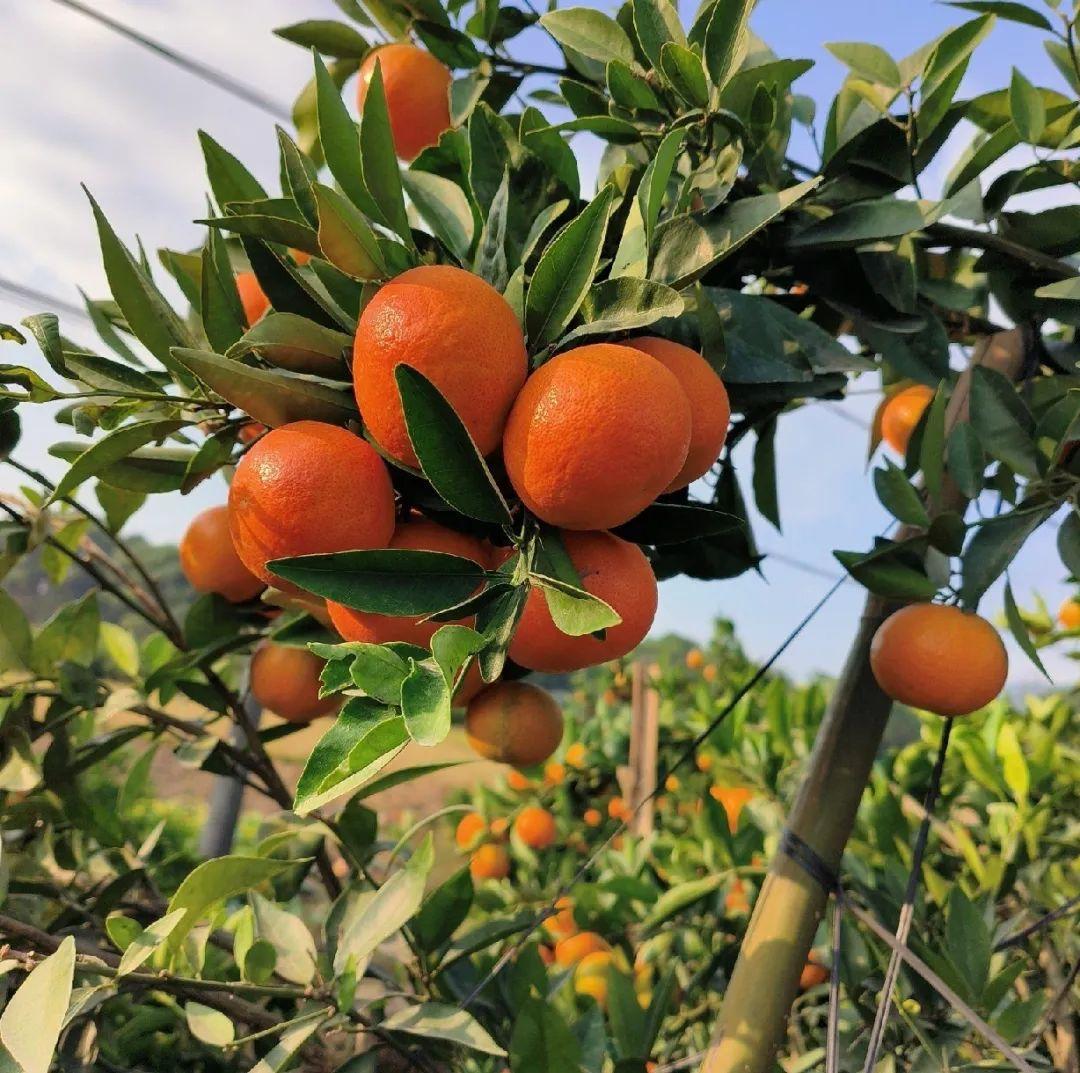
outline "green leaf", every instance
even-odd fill
[[[139,668],[139,655],[138,644],[133,635],[126,628],[111,622],[102,622],[100,630],[102,649],[114,665],[124,674],[132,678],[137,675]]]
[[[526,298],[526,321],[530,341],[534,347],[542,347],[556,340],[574,316],[592,285],[606,231],[613,193],[612,186],[605,186],[581,214],[559,231],[545,249],[532,275]]]
[[[1022,503],[1019,507],[1007,514],[988,520],[977,529],[963,555],[961,596],[964,606],[975,611],[981,598],[987,590],[1007,568],[1032,533],[1055,512],[1055,506],[1027,506]]]
[[[510,1068],[513,1073],[564,1073],[580,1068],[580,1046],[556,1006],[536,998],[526,1002],[518,1012],[510,1042]]]
[[[304,223],[291,219],[256,213],[229,214],[223,217],[195,219],[195,223],[218,229],[296,248],[312,254],[319,254],[319,249],[314,230]]]
[[[409,739],[403,720],[395,710],[369,698],[351,698],[342,708],[333,726],[324,734],[310,754],[296,786],[294,810],[303,816],[340,796],[351,793],[367,782],[398,754]]]
[[[1006,124],[1000,127],[987,138],[977,137],[969,156],[960,168],[950,179],[946,188],[946,195],[950,197],[956,194],[985,171],[992,164],[1018,145],[1020,140],[1019,130],[1012,124]]]
[[[920,203],[891,197],[860,202],[844,206],[827,218],[811,224],[792,236],[789,243],[793,248],[847,246],[859,245],[873,241],[899,237],[923,228],[928,223],[928,214]]]
[[[1080,514],[1075,507],[1062,524],[1058,532],[1057,541],[1057,550],[1063,564],[1073,578],[1080,581]]]
[[[981,493],[986,460],[978,436],[973,428],[967,422],[956,424],[949,434],[946,447],[946,453],[948,472],[962,493],[969,499],[974,499]]]
[[[779,531],[781,528],[777,487],[775,450],[775,435],[777,427],[777,419],[773,418],[758,427],[753,457],[753,491],[756,506],[760,513]]]
[[[711,507],[658,502],[651,505],[633,519],[612,531],[621,538],[638,544],[656,546],[676,544],[728,533],[744,527],[741,519]]]
[[[252,1067],[250,1073],[281,1073],[291,1062],[294,1056],[308,1039],[321,1027],[324,1020],[313,1018],[296,1025],[283,1032],[277,1044]]]
[[[352,348],[352,337],[336,330],[328,328],[293,313],[268,312],[228,350],[226,357],[236,360],[254,352],[271,365],[295,372],[340,378],[346,375],[347,369],[344,356]]]
[[[656,229],[655,251],[650,269],[650,277],[679,289],[698,278],[741,246],[760,230],[820,184],[820,178],[815,178],[778,192],[741,199],[700,219],[697,215],[681,215],[662,222]]]
[[[986,453],[1004,462],[1018,473],[1033,478],[1039,475],[1039,453],[1033,439],[1034,419],[1010,380],[1001,373],[978,364],[972,371],[970,410],[971,423]]]
[[[200,130],[198,134],[204,158],[208,181],[219,208],[224,209],[227,204],[239,201],[252,201],[267,198],[267,192],[238,159],[227,151],[208,134]]]
[[[957,884],[951,890],[948,903],[946,929],[946,950],[949,959],[960,973],[972,996],[980,996],[988,978],[991,952],[991,936],[980,912],[965,895]]]
[[[1006,582],[1004,593],[1004,607],[1006,619],[1011,633],[1018,645],[1047,680],[1052,681],[1039,656],[1028,627],[1023,618],[1017,605],[1009,582]],[[1026,780],[1027,767],[1021,753],[1018,764],[1013,758],[1013,781],[1018,783],[1020,764]],[[1011,789],[1009,763],[1003,763],[1003,775]],[[1027,791],[1026,782],[1022,797],[1014,791],[1014,795],[1018,800],[1026,800]],[[1012,730],[1007,723],[1003,730]],[[1002,749],[999,739],[999,755]],[[1012,733],[1013,740],[1015,744],[1015,733]],[[1015,750],[1019,753],[1018,743]]]
[[[114,462],[124,458],[136,449],[152,442],[162,440],[184,426],[186,422],[169,420],[141,422],[120,427],[89,446],[74,462],[58,483],[46,501],[46,505],[69,495],[90,477],[97,476]]]
[[[405,205],[400,173],[391,130],[380,59],[376,58],[374,68],[363,103],[359,138],[364,184],[379,208],[381,219],[410,246],[413,241]]]
[[[357,414],[352,389],[332,382],[282,370],[259,368],[207,351],[176,349],[173,356],[216,393],[246,413],[254,420],[273,428],[298,420],[316,420],[339,425],[356,418]]]
[[[945,412],[947,401],[946,388],[942,383],[937,389],[924,418],[919,447],[919,462],[926,488],[932,500],[940,498],[944,469],[945,435]]]
[[[621,623],[621,616],[606,602],[582,589],[555,578],[532,574],[533,582],[542,590],[548,610],[557,628],[568,636],[585,636]]]
[[[606,77],[609,92],[615,105],[631,111],[640,110],[662,111],[661,102],[647,81],[633,71],[630,65],[620,60],[612,60],[607,64]]]
[[[283,192],[291,197],[304,220],[312,226],[317,226],[318,218],[312,188],[312,184],[316,170],[314,163],[304,155],[289,135],[280,127],[276,127],[279,146],[281,178]]]
[[[995,15],[989,14],[963,24],[945,33],[938,41],[926,65],[921,84],[921,94],[924,99],[940,87],[956,68],[966,61],[977,46],[989,33],[995,22]]]
[[[274,35],[305,48],[313,48],[322,54],[342,58],[363,59],[372,47],[357,31],[347,24],[333,20],[313,19],[274,29]]]
[[[132,334],[167,368],[171,368],[170,348],[194,345],[194,340],[188,328],[163,297],[145,268],[135,260],[119,239],[89,191],[85,191],[90,201],[98,232],[104,267],[111,291]]]
[[[412,665],[401,686],[401,709],[410,737],[420,745],[430,747],[438,744],[444,740],[450,731],[452,714],[451,691],[446,679],[439,669],[428,661],[412,661]]]
[[[1035,292],[1036,297],[1049,299],[1071,301],[1080,301],[1080,275],[1039,287]]]
[[[222,1012],[189,999],[184,1005],[184,1012],[187,1025],[193,1036],[208,1045],[221,1048],[233,1042],[235,1036],[235,1029],[231,1020]]]
[[[676,7],[667,0],[633,0],[632,6],[634,27],[643,52],[655,69],[661,66],[661,50],[665,43],[672,42],[685,48],[687,41]]]
[[[413,23],[413,29],[429,52],[452,69],[474,69],[482,63],[483,57],[469,36],[449,25],[430,21],[420,20]]]
[[[1029,143],[1037,143],[1045,128],[1047,119],[1046,110],[1041,93],[1023,74],[1020,70],[1013,67],[1009,96],[1010,109],[1013,123],[1022,138]]]
[[[440,885],[426,900],[412,922],[411,929],[416,941],[424,951],[433,952],[449,940],[460,925],[464,922],[473,903],[474,887],[468,867],[461,869]]]
[[[257,935],[272,945],[276,954],[275,973],[287,981],[301,985],[308,985],[316,974],[317,951],[310,930],[299,917],[282,909],[278,905],[262,896],[255,890],[248,895],[253,913]]]
[[[223,351],[234,344],[243,335],[246,320],[228,258],[226,243],[221,235],[212,230],[202,252],[200,303],[200,310],[203,329],[211,346]]]
[[[61,942],[57,950],[34,968],[8,1002],[0,1018],[0,1045],[6,1054],[0,1056],[0,1063],[7,1064],[8,1057],[14,1064],[9,1073],[48,1073],[52,1062],[67,1011],[73,983],[76,951],[74,938],[67,936]]]
[[[862,79],[897,90],[901,87],[903,79],[895,61],[885,50],[874,44],[849,42],[826,43],[825,48]]]
[[[874,487],[880,501],[893,516],[903,522],[927,528],[931,522],[925,506],[918,492],[907,478],[902,469],[886,459],[885,467],[874,471]]]
[[[16,670],[28,670],[32,650],[33,637],[29,621],[19,604],[4,590],[0,588],[0,673]]]
[[[445,501],[466,516],[500,525],[511,524],[509,509],[484,460],[465,426],[452,407],[433,384],[419,371],[403,363],[395,367],[395,378],[401,399],[410,441],[425,475]]]
[[[77,663],[88,666],[97,653],[100,624],[100,614],[95,591],[91,590],[78,600],[60,607],[41,629],[34,639],[30,663],[32,668],[42,674],[50,677],[55,675],[57,667],[64,662]]]
[[[401,1032],[426,1038],[441,1039],[486,1054],[500,1056],[506,1053],[467,1011],[454,1006],[430,1002],[400,1009],[381,1023],[382,1029],[393,1032]]]
[[[925,572],[903,557],[903,549],[893,544],[877,550],[869,554],[841,551],[834,552],[835,557],[854,579],[870,591],[885,598],[906,601],[929,600],[936,595],[939,587]]]
[[[637,199],[646,236],[646,245],[650,244],[659,216],[667,189],[686,134],[686,128],[679,128],[666,134],[646,168],[637,193]]]
[[[409,169],[402,174],[405,189],[411,202],[434,234],[461,263],[467,261],[472,242],[474,221],[468,199],[460,186],[449,179],[431,173]]]
[[[704,42],[704,59],[713,84],[721,90],[730,77],[739,67],[746,52],[749,32],[748,21],[755,0],[723,0],[714,5],[706,28]]]
[[[687,909],[713,894],[730,878],[725,873],[717,873],[703,878],[682,882],[664,891],[650,910],[642,925],[643,931],[652,932]]]
[[[706,108],[709,101],[709,88],[704,66],[701,57],[689,48],[675,42],[667,42],[661,47],[660,58],[660,70],[677,94],[694,108]]]
[[[441,770],[458,766],[469,761],[445,761],[428,764],[418,765],[393,771],[367,784],[353,796],[352,801],[359,801],[381,791],[391,788]]]
[[[354,961],[359,975],[371,955],[382,943],[402,929],[418,910],[422,902],[426,879],[434,862],[433,839],[428,835],[421,847],[414,853],[404,868],[391,875],[352,918],[346,921],[337,945],[334,963],[335,971],[340,972],[350,960]]]
[[[388,273],[376,235],[361,212],[354,205],[336,191],[320,183],[314,183],[313,189],[318,217],[318,245],[323,256],[338,269],[355,279],[370,280],[385,278]]]
[[[287,254],[259,240],[241,236],[241,244],[260,286],[267,296],[273,309],[279,312],[298,314],[325,326],[355,332],[355,318],[345,312],[331,296],[315,271],[300,269]]]
[[[945,0],[948,6],[979,13],[992,14],[1000,18],[1051,32],[1053,26],[1046,17],[1026,5],[1010,0]]]
[[[623,29],[614,19],[593,8],[573,7],[553,10],[541,16],[540,23],[559,43],[580,54],[605,64],[614,59],[630,63],[634,61],[633,45]]]
[[[357,551],[310,555],[272,561],[268,566],[272,572],[310,592],[358,610],[389,615],[426,615],[461,602],[478,588],[485,576],[484,568],[470,559],[439,552],[394,549]]]
[[[579,310],[584,323],[574,328],[560,340],[561,348],[586,337],[641,329],[662,319],[678,317],[683,311],[685,301],[675,290],[663,284],[627,276],[600,281],[588,291]]]

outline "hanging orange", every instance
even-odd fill
[[[563,718],[561,710],[551,694],[531,683],[516,681],[501,681],[484,689],[470,701],[466,714],[465,727],[469,745],[484,758],[510,764],[516,767],[527,767],[541,763],[555,752],[563,735]]]
[[[333,712],[341,703],[341,696],[320,697],[320,677],[324,662],[307,650],[265,642],[255,652],[251,661],[250,677],[252,694],[263,707],[291,723],[307,723],[318,717]]]
[[[221,505],[206,509],[195,517],[185,531],[178,548],[181,569],[188,581],[196,591],[203,593],[217,593],[231,602],[238,603],[253,599],[265,588],[263,581],[248,570],[237,553],[229,529],[229,514],[227,506]]]
[[[910,439],[924,412],[934,397],[934,392],[929,386],[918,384],[901,390],[888,397],[880,404],[876,420],[879,424],[882,437],[898,454],[905,455]]]

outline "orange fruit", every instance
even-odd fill
[[[560,786],[565,779],[565,766],[556,761],[549,761],[544,768],[544,780],[546,785],[551,786]]]
[[[549,946],[540,943],[537,949],[542,962],[546,966],[551,966],[554,962],[554,950]]]
[[[578,963],[574,973],[574,989],[577,994],[591,997],[602,1007],[606,1005],[608,990],[608,976],[612,966],[613,954],[606,949],[585,955]]]
[[[718,676],[718,667],[714,664],[707,664],[702,670],[702,679],[706,682],[714,682]]]
[[[577,768],[583,767],[587,758],[587,753],[585,745],[581,742],[575,742],[568,747],[565,754],[565,760],[568,765]]]
[[[753,792],[749,788],[741,787],[714,786],[709,789],[711,795],[723,808],[727,816],[729,829],[733,834],[737,831],[742,810],[745,805],[753,796]]]
[[[749,912],[750,904],[746,892],[745,886],[741,880],[736,877],[725,897],[725,910],[732,914],[739,914]]]
[[[805,991],[811,988],[826,983],[830,978],[830,970],[817,962],[815,956],[811,953],[800,975],[799,984],[799,990]]]
[[[599,826],[603,821],[603,815],[597,808],[587,808],[583,815],[583,821],[586,826],[594,828]]]
[[[695,764],[698,770],[702,772],[706,772],[710,771],[714,764],[714,760],[712,756],[708,754],[700,754],[695,757]]]
[[[543,927],[548,934],[557,940],[567,938],[577,933],[578,929],[574,915],[572,898],[565,896],[556,901],[555,906],[558,911],[544,921]]]
[[[508,877],[510,870],[510,858],[505,848],[500,844],[487,843],[477,848],[471,856],[469,865],[470,873],[475,880],[492,879],[502,879]]]
[[[525,792],[532,788],[533,784],[531,780],[521,772],[513,768],[507,773],[506,778],[507,784],[509,788],[517,792]]]
[[[883,400],[879,407],[875,422],[880,428],[882,439],[898,453],[902,455],[906,453],[911,436],[923,413],[934,397],[934,391],[928,386],[919,384],[902,389]]]
[[[487,829],[487,824],[479,813],[471,812],[462,817],[455,830],[455,842],[460,849],[470,849]]]
[[[263,590],[265,584],[245,566],[236,551],[229,529],[229,512],[227,506],[222,505],[205,509],[191,521],[180,541],[178,551],[181,570],[192,587],[200,593],[216,593],[235,603],[250,600]]]
[[[305,265],[311,260],[312,254],[302,250],[294,248],[290,248],[289,252],[297,265],[301,266]]]
[[[628,821],[632,815],[632,810],[626,801],[621,797],[613,797],[608,804],[608,815],[613,819],[624,821]]]
[[[521,810],[514,823],[514,831],[521,842],[532,849],[541,850],[548,848],[555,841],[557,830],[554,818],[549,811],[537,806],[531,806]]]
[[[651,566],[640,548],[609,533],[599,532],[562,532],[563,544],[587,591],[608,603],[623,618],[619,624],[608,628],[602,640],[592,636],[572,637],[562,633],[552,619],[542,590],[534,587],[530,592],[509,649],[510,658],[521,666],[537,671],[562,672],[577,670],[627,654],[643,640],[651,626],[657,609],[657,582]]]
[[[686,667],[691,670],[696,670],[701,668],[704,663],[704,655],[700,649],[696,648],[692,648],[686,653],[685,660]]]
[[[269,299],[262,289],[254,273],[250,271],[244,271],[237,274],[235,278],[236,286],[244,313],[246,322],[249,327],[261,318],[270,307]]]
[[[1060,606],[1058,614],[1058,619],[1061,626],[1065,629],[1069,630],[1080,629],[1080,601],[1073,599],[1068,599]]]
[[[390,43],[368,52],[359,70],[358,107],[362,110],[377,61],[380,66],[392,136],[397,157],[410,162],[426,147],[437,144],[442,133],[450,128],[449,93],[452,78],[450,70],[430,53],[408,43]]]
[[[265,565],[269,560],[300,555],[386,547],[394,532],[394,497],[387,467],[374,449],[361,438],[339,427],[315,421],[300,421],[276,428],[260,439],[239,461],[228,497],[230,528],[238,555],[250,571],[272,586],[294,594],[298,588],[272,575]]]
[[[561,968],[575,965],[590,954],[602,951],[611,951],[608,944],[597,932],[585,931],[563,939],[556,944],[555,951],[556,962]]]
[[[930,604],[913,604],[893,613],[877,630],[872,641],[870,656],[871,669],[880,687],[893,700],[947,717],[969,714],[991,702],[1004,688],[1008,670],[1008,657],[1000,636],[990,623],[976,614],[965,612],[956,607]]]
[[[680,471],[665,490],[672,491],[685,487],[708,472],[717,460],[726,438],[731,410],[727,391],[721,379],[702,355],[687,346],[658,337],[630,339],[627,344],[654,357],[673,373],[687,396],[691,411],[691,434],[687,456]]]
[[[504,817],[497,817],[491,821],[490,827],[490,831],[493,838],[498,841],[505,841],[510,827],[509,821]]]
[[[504,459],[509,480],[528,510],[550,524],[573,530],[609,529],[632,519],[668,488],[682,470],[690,442],[691,406],[676,376],[656,359],[633,347],[603,343],[583,346],[563,352],[539,367],[529,378],[510,411],[503,440]]]
[[[471,747],[484,758],[510,764],[517,767],[527,767],[541,763],[555,752],[564,733],[562,712],[553,697],[544,690],[527,682],[502,680],[481,691],[468,705],[465,721],[466,734]]]
[[[334,626],[345,640],[377,644],[392,642],[405,642],[429,649],[432,635],[446,623],[404,616],[389,616],[354,610],[329,600],[327,608]],[[397,525],[389,544],[390,549],[401,549],[443,552],[472,560],[482,566],[487,566],[488,551],[479,539],[447,528],[420,515],[415,515]],[[458,624],[471,625],[474,619],[460,619]]]
[[[236,436],[240,442],[246,445],[253,443],[268,431],[266,426],[261,423],[252,421],[241,426]]]
[[[419,464],[407,431],[394,370],[402,362],[414,368],[434,384],[461,419],[482,454],[490,454],[499,444],[510,409],[527,376],[527,358],[523,334],[517,316],[502,295],[478,276],[459,268],[442,265],[426,265],[404,272],[379,289],[361,314],[354,342],[353,359],[354,388],[358,405],[369,432],[390,457],[413,468]]]
[[[679,790],[681,783],[679,777],[673,774],[666,777],[664,785],[666,790],[671,793],[677,792]]]
[[[265,642],[255,651],[250,664],[250,685],[253,696],[266,709],[291,723],[307,723],[320,716],[328,714],[338,707],[342,699],[339,695],[320,698],[320,677],[324,662],[307,650]]]

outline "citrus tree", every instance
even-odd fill
[[[209,191],[203,246],[157,254],[124,242],[91,196],[111,298],[87,303],[100,343],[78,345],[47,312],[2,330],[9,349],[33,337],[49,367],[4,366],[3,456],[30,484],[3,501],[6,566],[38,548],[54,577],[78,568],[95,587],[35,629],[12,598],[1,599],[3,703],[7,980],[30,970],[0,1019],[4,1062],[27,1072],[65,1063],[279,1069],[296,1060],[315,1068],[510,1062],[512,1070],[602,1068],[615,1056],[574,1034],[531,965],[514,959],[545,914],[506,917],[462,934],[474,879],[459,875],[424,894],[435,856],[424,823],[387,848],[366,796],[431,770],[422,753],[446,739],[458,708],[477,753],[521,768],[543,763],[560,745],[563,715],[527,672],[567,672],[627,655],[649,632],[661,577],[731,578],[760,563],[742,488],[774,526],[781,524],[772,445],[783,414],[843,394],[853,375],[879,377],[885,394],[875,432],[899,455],[874,470],[874,487],[899,526],[837,557],[870,598],[756,905],[705,1062],[708,1070],[771,1070],[828,893],[853,906],[834,881],[894,698],[954,719],[990,703],[1005,683],[1005,648],[977,606],[1035,530],[1058,519],[1063,569],[1080,575],[1076,313],[1080,210],[1059,198],[1074,181],[1077,70],[1072,11],[995,2],[960,4],[975,15],[904,59],[868,43],[829,46],[851,70],[824,120],[820,162],[807,166],[787,154],[794,123],[818,129],[812,104],[794,88],[810,61],[777,58],[747,25],[752,3],[712,0],[685,29],[667,0],[634,0],[612,17],[593,9],[340,0],[348,22],[306,21],[278,32],[313,52],[314,77],[297,99],[293,132],[279,129],[280,191],[271,193],[227,150],[202,133]],[[251,852],[215,858],[173,878],[174,860],[124,815],[163,740],[202,769],[235,777],[283,810]],[[123,529],[152,496],[191,488],[222,470],[231,477],[228,504],[199,517],[181,541],[182,564],[202,596],[180,622]],[[1044,35],[1069,93],[1036,86],[1017,70],[1006,88],[968,100],[960,92],[972,56],[999,18]],[[72,432],[52,452],[70,464],[54,482],[18,461],[20,411],[49,401]],[[290,787],[268,755],[267,742],[334,709],[338,713]],[[146,743],[116,799],[89,794],[85,778],[132,742]],[[942,190],[923,190],[924,174],[954,130],[975,132]],[[578,131],[606,142],[595,191],[583,191],[572,141]],[[553,68],[514,56],[524,30],[550,34],[564,60]],[[1007,587],[1007,623],[1031,658],[1038,654]],[[480,886],[509,866],[496,844],[473,874]],[[738,476],[733,451],[752,436],[753,480]],[[1012,199],[1037,191],[1051,203],[1039,213],[1015,209]],[[286,719],[261,730],[246,694]],[[509,1037],[484,1003],[509,995]],[[121,607],[146,623],[139,637],[110,621]],[[164,271],[184,297],[181,308],[154,281]],[[763,670],[747,677],[731,704],[760,684]],[[414,764],[383,771],[407,747]],[[302,897],[319,939],[295,910]],[[344,99],[356,74],[356,113]]]

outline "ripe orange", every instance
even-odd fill
[[[986,705],[1000,693],[1005,684],[1008,668],[1008,657],[1000,636],[990,623],[977,615],[949,606],[929,604],[912,604],[894,613],[878,628],[871,645],[870,660],[872,671],[882,690],[895,701],[949,717],[968,714]]]
[[[583,821],[586,826],[593,828],[598,827],[603,821],[603,815],[597,808],[587,808],[583,815]]]
[[[575,965],[588,955],[601,951],[610,951],[610,946],[601,936],[594,932],[587,931],[565,938],[557,943],[555,949],[556,962],[561,968]]]
[[[470,849],[487,829],[487,825],[480,813],[472,812],[464,815],[458,824],[455,831],[455,842],[460,849]]]
[[[749,788],[741,787],[714,786],[710,788],[710,795],[723,807],[727,817],[729,829],[733,834],[737,831],[742,810],[747,802],[753,797],[753,792]]]
[[[500,844],[487,843],[477,848],[471,856],[469,866],[472,877],[477,880],[490,879],[502,879],[508,877],[510,870],[510,858],[505,848]]]
[[[685,660],[686,667],[690,670],[696,670],[701,668],[704,663],[704,655],[700,649],[696,648],[692,648],[686,653]]]
[[[714,664],[707,664],[702,670],[702,679],[706,682],[710,683],[715,681],[718,676],[718,667]]]
[[[246,445],[253,443],[268,431],[266,426],[261,423],[251,421],[241,426],[238,432],[237,437],[240,442]]]
[[[652,624],[657,608],[657,582],[651,566],[640,548],[609,533],[599,532],[564,532],[562,536],[565,548],[587,591],[608,603],[622,618],[622,622],[607,629],[603,641],[592,636],[571,637],[562,633],[552,620],[542,589],[532,588],[509,649],[510,658],[521,666],[537,671],[566,672],[580,669],[627,654],[643,640]]]
[[[621,797],[613,797],[608,804],[608,815],[613,819],[624,821],[628,821],[632,816],[632,810],[626,801]]]
[[[655,358],[631,347],[603,343],[583,346],[559,354],[534,372],[513,404],[503,440],[504,459],[509,480],[529,511],[550,524],[573,530],[607,529],[622,524],[641,512],[678,477],[686,460],[691,436],[691,406],[676,376]]]
[[[712,769],[714,762],[714,758],[708,754],[698,754],[695,759],[695,764],[699,771],[703,772],[707,772]]]
[[[539,944],[537,949],[540,957],[545,966],[551,966],[554,962],[554,952],[551,947],[543,944]]]
[[[262,289],[254,273],[249,270],[236,274],[235,281],[237,289],[244,312],[247,325],[250,327],[264,315],[270,307],[269,299]]]
[[[181,539],[178,550],[180,565],[185,577],[195,590],[202,593],[217,593],[233,603],[253,599],[264,587],[264,583],[247,569],[237,553],[229,529],[229,514],[227,506],[221,505],[204,510],[192,520]]]
[[[555,841],[557,830],[554,818],[550,812],[538,806],[531,806],[522,810],[516,819],[514,825],[515,834],[528,847],[538,850],[546,849]]]
[[[556,900],[555,906],[558,911],[544,921],[543,927],[550,936],[557,940],[564,939],[576,934],[578,930],[573,909],[573,902],[567,895]]]
[[[406,271],[382,287],[363,310],[355,336],[353,356],[354,391],[368,431],[389,456],[411,467],[419,464],[406,427],[394,370],[402,362],[416,369],[437,387],[463,422],[482,454],[490,454],[499,444],[510,408],[527,375],[527,358],[523,334],[517,316],[503,296],[480,277],[454,266],[428,265]]]
[[[562,784],[565,779],[565,769],[564,765],[556,761],[549,761],[544,768],[544,781],[547,786],[557,786]]]
[[[601,950],[586,955],[578,963],[574,973],[574,989],[577,994],[592,997],[602,1008],[606,1005],[608,990],[608,976],[612,967],[613,955],[609,950]]]
[[[905,454],[912,434],[922,415],[934,396],[933,390],[925,385],[918,384],[901,390],[884,399],[879,406],[875,421],[880,427],[882,439],[901,455]]]
[[[377,644],[392,642],[405,642],[428,649],[434,633],[446,623],[407,617],[386,616],[351,609],[328,600],[327,608],[334,626],[345,640]],[[477,538],[449,529],[419,515],[415,515],[397,525],[389,544],[389,548],[443,552],[470,559],[482,566],[487,566],[488,550]],[[472,619],[460,619],[458,624],[471,625]]]
[[[730,403],[726,389],[721,379],[701,354],[684,345],[657,337],[644,337],[627,341],[629,345],[654,357],[674,374],[689,400],[691,411],[691,433],[688,453],[682,468],[665,490],[672,491],[685,487],[708,472],[717,459],[726,438],[730,416]]]
[[[737,914],[749,912],[750,906],[745,887],[741,879],[736,878],[725,896],[725,909],[728,913]]]
[[[568,747],[565,754],[565,760],[568,765],[576,768],[580,768],[584,766],[587,758],[587,753],[585,745],[581,742],[575,742]]]
[[[507,784],[509,788],[517,792],[525,792],[532,788],[533,784],[531,780],[521,772],[513,768],[507,773],[506,778]]]
[[[483,757],[519,767],[526,767],[541,763],[553,754],[561,740],[563,732],[563,715],[554,698],[544,690],[527,682],[502,680],[481,691],[468,705],[465,722],[467,738],[473,749]]]
[[[265,566],[268,560],[299,555],[387,547],[394,530],[394,495],[386,465],[369,444],[343,428],[315,421],[300,421],[276,428],[260,439],[238,463],[229,494],[230,529],[239,556],[250,571],[275,587],[294,594],[298,588],[272,575]]]
[[[1064,602],[1059,609],[1058,618],[1060,625],[1065,629],[1069,630],[1080,629],[1080,601],[1073,599],[1069,599]]]
[[[265,642],[254,652],[250,667],[251,692],[263,707],[291,723],[307,723],[318,717],[334,711],[340,704],[341,696],[319,697],[320,677],[324,662],[307,650]]]
[[[677,775],[672,774],[667,776],[665,780],[665,788],[668,792],[673,793],[678,791],[681,784],[680,780]]]
[[[449,93],[452,78],[450,70],[430,53],[408,43],[391,43],[368,52],[359,70],[358,104],[361,111],[377,61],[380,65],[392,135],[396,153],[402,160],[411,161],[426,147],[437,144],[442,133],[450,128]]]
[[[506,841],[507,836],[509,829],[509,821],[504,817],[497,817],[491,821],[490,828],[490,832],[493,838],[497,841]]]
[[[830,977],[830,970],[816,961],[816,956],[812,952],[800,974],[799,989],[805,991],[813,987],[818,986],[828,981]]]

